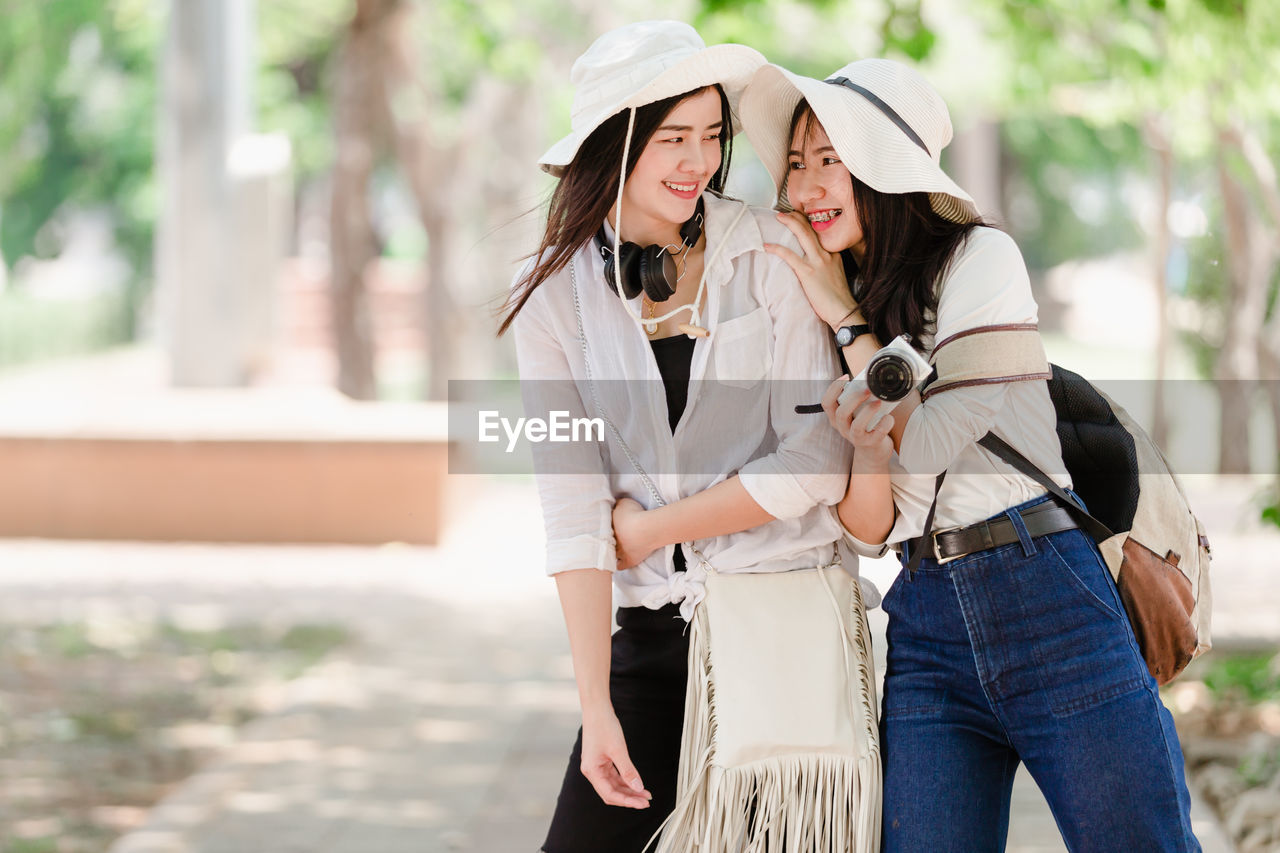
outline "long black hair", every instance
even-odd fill
[[[974,228],[991,225],[981,219],[960,223],[945,218],[932,209],[928,192],[884,193],[872,188],[849,172],[858,223],[865,242],[864,258],[859,263],[848,248],[841,253],[850,289],[874,335],[884,343],[906,333],[917,349],[922,349],[928,316],[936,314],[938,299],[936,285]],[[790,138],[801,124],[807,140],[818,120],[806,101],[801,100],[792,116]]]
[[[604,221],[616,198],[619,180],[619,166],[625,145],[629,116],[625,110],[610,117],[584,140],[572,162],[566,167],[551,197],[546,227],[540,245],[529,257],[539,257],[539,261],[529,273],[512,291],[502,309],[505,313],[497,334],[504,334],[537,288],[566,265],[581,246],[591,239]],[[722,126],[720,139],[721,165],[707,185],[715,193],[723,190],[731,160],[733,129],[728,97],[719,83],[638,107],[625,172],[629,177],[650,139],[671,111],[685,100],[713,87],[720,96]]]

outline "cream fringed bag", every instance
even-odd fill
[[[694,611],[676,807],[663,828],[657,853],[712,853],[817,851],[824,853],[880,850],[881,771],[870,637],[858,582],[838,566],[766,574],[707,574],[706,596]]]
[[[705,596],[693,612],[689,670],[675,809],[661,827],[657,853],[872,853],[880,847],[881,769],[870,635],[858,581],[842,569],[834,546],[835,562],[816,568],[770,573],[719,573],[690,545],[705,579]],[[574,267],[570,260],[571,283],[588,384],[595,407],[657,504],[666,503],[599,402],[591,375]]]

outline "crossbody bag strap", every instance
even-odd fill
[[[596,386],[592,375],[576,276],[576,259],[570,258],[569,265],[571,287],[576,318],[578,335],[583,353],[585,375],[592,400],[598,414],[604,421],[616,442],[645,485],[656,505],[661,506],[667,505],[652,480],[642,466],[601,403],[597,393]],[[708,572],[714,572],[714,569],[706,558],[692,543],[687,542],[689,549]]]
[[[923,531],[919,537],[908,542],[909,560],[906,570],[908,582],[913,580],[914,573],[918,568],[922,559],[931,535],[939,493],[947,472],[943,470],[936,478],[933,498],[924,523]]]
[[[604,420],[615,440],[645,485],[657,505],[665,506],[666,502],[661,496],[653,482],[641,466],[633,453],[598,398],[596,387],[592,374],[588,349],[585,333],[576,275],[576,259],[571,258],[569,264],[572,294],[577,326],[578,336],[583,354],[585,375],[590,393],[597,412]]]
[[[1104,524],[1079,505],[1070,495],[1049,476],[1020,452],[998,436],[989,431],[976,443],[1048,490],[1075,517],[1077,524],[1099,543],[1113,536],[1113,532]]]

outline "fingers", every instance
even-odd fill
[[[615,714],[604,716],[584,717],[580,770],[606,804],[637,809],[647,808],[652,795],[644,788],[639,775],[629,757],[624,734]]]
[[[837,411],[845,427],[844,435],[856,444],[864,433],[866,425],[870,420],[878,415],[882,405],[882,401],[873,397],[869,391],[863,391],[863,393],[841,405]]]
[[[805,256],[816,263],[821,263],[832,256],[818,241],[818,234],[813,232],[813,225],[809,225],[809,219],[795,209],[790,213],[778,214],[778,219],[800,242],[800,248],[803,248]]]
[[[777,213],[778,220],[793,233],[799,242],[807,258],[816,263],[823,262],[830,258],[830,254],[822,248],[807,218],[796,210],[788,213]]]
[[[893,450],[893,446],[890,432],[895,422],[893,415],[885,411],[883,401],[874,400],[859,409],[849,428],[846,436],[855,449],[854,470],[860,469],[865,473],[873,473],[881,465],[887,465]]]
[[[803,279],[804,274],[811,270],[808,264],[800,255],[788,248],[777,244],[765,243],[764,248],[766,252],[782,259],[799,278]]]
[[[644,507],[637,501],[629,497],[620,497],[615,502],[615,513],[619,510],[626,512],[643,511]]]
[[[843,390],[850,377],[847,372],[835,380],[830,384],[824,393],[821,402],[823,408],[830,416],[837,404],[838,397]]]
[[[845,374],[830,385],[824,394],[822,400],[822,407],[827,416],[828,421],[838,434],[844,436],[846,431],[842,428],[841,419],[837,413],[839,407],[838,398],[842,394],[848,380],[849,375]]]
[[[858,444],[868,444],[877,443],[888,434],[893,425],[894,421],[892,414],[879,415],[883,407],[881,401],[877,400],[874,405],[869,405],[857,413],[850,426],[850,438]]]
[[[645,790],[638,774],[625,755],[619,758],[627,769],[621,773],[614,761],[605,756],[600,764],[582,765],[582,772],[597,793],[606,804],[615,806],[640,809],[648,808],[652,794]]]
[[[835,397],[829,400],[824,395],[824,408],[827,412],[829,421],[836,430],[847,439],[849,438],[849,429],[854,416],[871,397],[870,391],[863,387],[860,391],[841,403],[838,399],[842,391],[837,393]]]
[[[615,528],[615,553],[617,561],[617,570],[624,570],[629,569],[638,564],[639,560],[635,559],[622,538],[618,536]]]
[[[614,756],[614,766],[622,782],[634,793],[643,797],[650,798],[651,794],[645,790],[640,775],[630,760],[624,747],[620,753]]]
[[[624,784],[616,769],[610,767],[607,771],[603,769],[584,774],[596,792],[607,805],[638,809],[648,808],[651,796],[647,791],[637,791]]]
[[[643,507],[633,499],[625,497],[616,499],[612,515],[615,549],[617,562],[616,567],[618,571],[628,569],[639,563],[632,556],[628,547],[631,521],[634,513],[643,511]]]
[[[869,437],[873,437],[878,441],[888,437],[896,422],[893,414],[887,414],[881,420],[873,429],[869,431]]]

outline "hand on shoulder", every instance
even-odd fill
[[[768,242],[766,237],[765,251],[786,263],[796,276],[813,310],[821,320],[834,329],[849,318],[857,310],[857,304],[850,291],[844,270],[843,261],[839,253],[830,253],[823,249],[804,216],[795,211],[788,213],[777,213],[774,218],[791,234],[790,246],[780,242]]]

